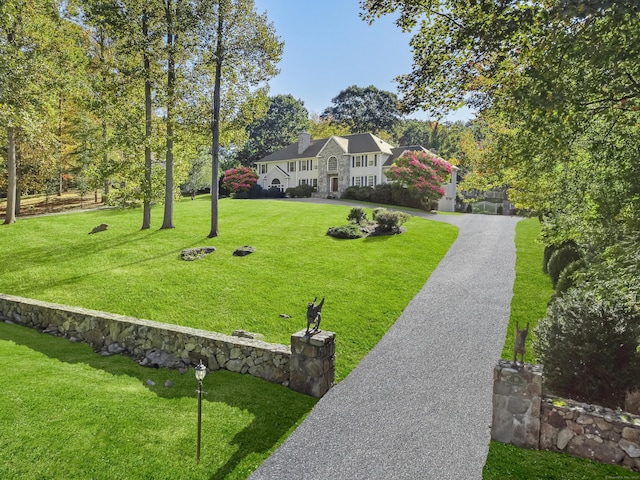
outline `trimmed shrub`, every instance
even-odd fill
[[[283,198],[287,195],[277,187],[273,186],[266,191],[266,197],[269,198]]]
[[[546,317],[539,322],[533,347],[538,359],[545,365],[545,385],[555,394],[590,403],[596,403],[613,408],[623,405],[626,392],[638,387],[640,380],[637,374],[640,363],[637,350],[640,331],[640,314],[634,306],[622,298],[617,298],[615,292],[608,292],[609,298],[591,289],[575,287],[551,301]]]
[[[371,193],[371,201],[376,203],[387,204],[392,204],[393,199],[392,188],[392,184],[387,183],[385,184],[380,184],[376,185]]]
[[[374,221],[378,224],[380,231],[387,232],[398,231],[401,225],[405,223],[412,216],[406,212],[392,211],[380,208],[374,211]]]
[[[290,198],[310,198],[313,192],[313,186],[305,184],[302,184],[295,187],[290,187],[286,189],[286,194],[288,194]]]
[[[363,233],[357,225],[353,223],[349,223],[349,224],[337,227],[328,228],[327,235],[337,238],[344,239],[354,239],[363,237],[365,235]]]
[[[421,198],[415,195],[408,189],[400,186],[396,184],[392,184],[392,196],[393,204],[400,206],[404,206],[413,208],[424,209],[424,206]]]
[[[564,292],[574,285],[575,281],[575,274],[580,271],[584,271],[586,267],[586,263],[583,259],[579,259],[569,264],[561,273],[556,284],[556,293],[560,293]]]
[[[345,199],[356,200],[356,194],[359,187],[351,186],[346,189],[342,195],[342,199]]]
[[[544,249],[543,258],[543,264],[542,268],[544,273],[548,275],[548,263],[551,256],[555,251],[557,249],[556,245],[546,245]]]
[[[359,224],[367,221],[367,216],[364,208],[360,207],[355,207],[351,209],[351,210],[346,220],[352,223]]]
[[[576,246],[575,242],[566,242],[554,251],[549,259],[547,266],[549,276],[550,276],[553,287],[556,287],[559,277],[563,270],[571,263],[579,260],[581,256]]]

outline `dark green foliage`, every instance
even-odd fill
[[[570,263],[561,273],[556,284],[555,288],[557,293],[561,293],[565,291],[569,288],[574,285],[575,281],[575,274],[580,271],[584,271],[586,267],[586,262],[582,259],[580,259]]]
[[[365,187],[351,186],[346,189],[342,196],[343,199],[347,199],[363,201],[371,201],[374,189],[371,187]]]
[[[571,263],[580,259],[581,257],[575,242],[570,241],[563,244],[552,253],[547,265],[548,273],[551,279],[554,288],[556,287],[559,277],[563,270]]]
[[[303,184],[296,187],[291,187],[287,188],[286,193],[291,198],[310,198],[313,192],[313,187],[309,185]]]
[[[309,128],[309,114],[301,100],[297,100],[291,95],[279,95],[269,98],[269,107],[266,115],[256,120],[247,127],[247,131],[249,139],[242,149],[237,154],[237,158],[243,165],[248,166],[272,153],[297,141],[299,133]]]
[[[347,219],[350,223],[360,224],[367,221],[367,216],[364,208],[360,207],[355,207],[351,209]]]
[[[327,235],[337,238],[344,239],[354,239],[363,237],[363,233],[357,225],[353,223],[341,226],[329,228]]]
[[[534,341],[534,349],[539,360],[545,367],[545,382],[552,393],[582,401],[593,402],[614,408],[623,405],[626,391],[638,386],[640,382],[637,372],[640,366],[639,355],[636,351],[640,332],[640,315],[638,309],[613,291],[603,292],[584,285],[568,290],[561,296],[551,301],[545,318],[539,322]]]
[[[348,125],[353,133],[362,133],[384,131],[392,131],[393,127],[399,120],[401,115],[398,109],[398,99],[394,93],[377,89],[376,86],[360,87],[353,85],[342,91],[331,100],[333,106],[326,109],[323,113],[322,118],[329,118],[341,123]]]
[[[277,187],[274,186],[269,188],[266,192],[266,197],[269,198],[282,198],[286,197],[286,193],[282,191]]]
[[[548,274],[548,263],[551,256],[555,251],[557,249],[556,245],[550,244],[552,245],[549,245],[545,246],[543,256],[543,264],[542,269],[545,274]]]
[[[395,205],[421,209],[426,209],[422,202],[422,199],[415,195],[410,191],[408,189],[393,183],[392,188],[392,194],[393,204]]]
[[[412,216],[406,212],[393,211],[382,208],[374,209],[374,220],[378,225],[380,231],[387,232],[398,231],[401,225],[405,223]]]
[[[389,182],[384,184],[379,184],[375,186],[373,192],[371,192],[371,196],[370,201],[375,203],[386,204],[392,204],[393,200],[393,195],[392,191],[393,187]]]

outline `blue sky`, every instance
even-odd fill
[[[280,74],[269,82],[271,95],[290,94],[302,101],[310,112],[319,114],[332,104],[330,100],[352,84],[362,87],[373,85],[379,89],[398,93],[394,77],[411,71],[412,56],[409,44],[411,35],[404,33],[393,23],[394,18],[388,16],[378,19],[370,26],[359,17],[360,9],[359,0],[254,0],[259,13],[266,11],[269,21],[273,22],[277,34],[285,43],[283,57],[279,65]],[[450,121],[471,119],[473,115],[469,110],[463,109],[446,117]],[[408,117],[423,119],[429,118],[425,112],[417,112]]]

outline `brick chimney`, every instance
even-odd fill
[[[298,147],[298,153],[299,155],[303,153],[310,145],[310,142],[311,138],[309,133],[302,131],[299,136]]]

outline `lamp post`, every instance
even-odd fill
[[[198,381],[198,414],[197,437],[197,463],[201,462],[200,461],[201,439],[201,425],[202,403],[202,396],[203,392],[202,387],[202,382],[206,374],[206,366],[202,363],[201,359],[200,362],[195,368],[195,376]]]

